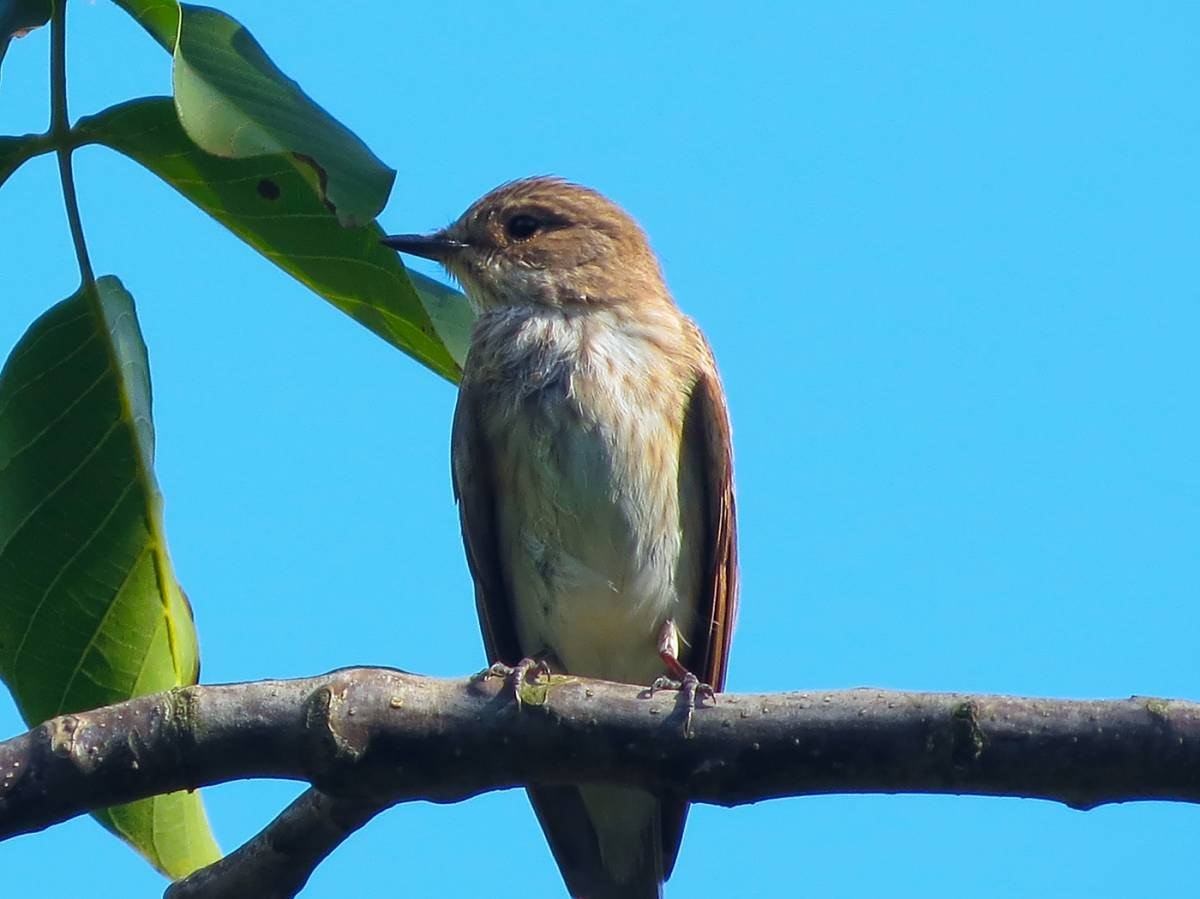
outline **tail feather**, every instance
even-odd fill
[[[577,899],[661,899],[663,875],[662,830],[658,801],[651,802],[639,836],[633,836],[635,851],[618,858],[613,857],[621,848],[611,834],[602,842],[594,822],[594,809],[611,801],[627,803],[635,807],[654,798],[643,791],[624,788],[611,788],[563,786],[539,786],[528,788],[530,799],[570,894]]]

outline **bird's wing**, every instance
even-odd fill
[[[738,588],[736,514],[734,490],[731,428],[725,396],[710,349],[704,342],[705,359],[691,397],[684,427],[696,429],[688,435],[685,450],[699,455],[700,470],[704,472],[706,540],[698,632],[695,636],[696,657],[701,663],[697,675],[719,692],[724,688],[732,636],[737,614]]]
[[[738,600],[737,544],[731,430],[725,396],[709,346],[697,328],[696,335],[704,352],[685,416],[681,465],[692,465],[704,473],[702,507],[704,527],[702,562],[703,572],[695,632],[686,636],[692,647],[687,667],[719,693],[724,687]],[[664,875],[669,877],[676,860],[689,805],[684,801],[664,799],[661,812]]]
[[[452,477],[468,564],[474,581],[477,612],[489,662],[517,663],[523,656],[518,640],[507,577],[500,560],[495,502],[497,497],[494,464],[489,446],[483,436],[478,408],[479,390],[466,381],[460,389],[455,412],[451,439]]]

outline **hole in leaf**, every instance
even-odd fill
[[[336,214],[336,206],[328,199],[328,176],[326,170],[311,156],[303,153],[293,152],[293,157],[308,166],[315,172],[318,182],[318,192],[323,203],[332,213]]]

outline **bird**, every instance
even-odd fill
[[[388,236],[382,242],[396,250],[438,261],[462,287],[477,313],[460,383],[451,437],[452,481],[488,660],[518,681],[544,671],[632,684],[679,687],[688,706],[724,688],[737,602],[737,549],[731,430],[725,394],[709,344],[699,327],[677,307],[644,232],[630,215],[600,192],[556,177],[538,176],[504,183],[474,202],[455,222],[432,233]],[[686,800],[633,787],[587,784],[528,786],[529,797],[570,894],[578,899],[659,898],[678,854],[688,807]]]

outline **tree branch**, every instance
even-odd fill
[[[313,866],[347,834],[385,806],[408,800],[456,801],[491,790],[533,783],[599,782],[635,785],[726,806],[791,795],[900,792],[1020,796],[1055,800],[1082,810],[1106,803],[1148,799],[1200,802],[1200,703],[1146,698],[1084,701],[860,690],[724,695],[696,710],[687,735],[677,693],[649,695],[640,687],[561,677],[528,693],[520,711],[497,679],[436,680],[387,669],[343,669],[315,678],[182,688],[56,719],[0,744],[0,839],[40,829],[86,811],[164,792],[248,777],[279,777],[310,781],[320,792],[304,796],[240,854],[307,853]],[[317,837],[304,831],[320,819],[336,822]]]
[[[164,895],[164,899],[217,899],[221,897],[255,897],[259,899],[291,899],[301,891],[318,865],[348,837],[393,803],[374,800],[331,797],[311,787],[292,803],[261,832],[229,855],[171,885]]]

